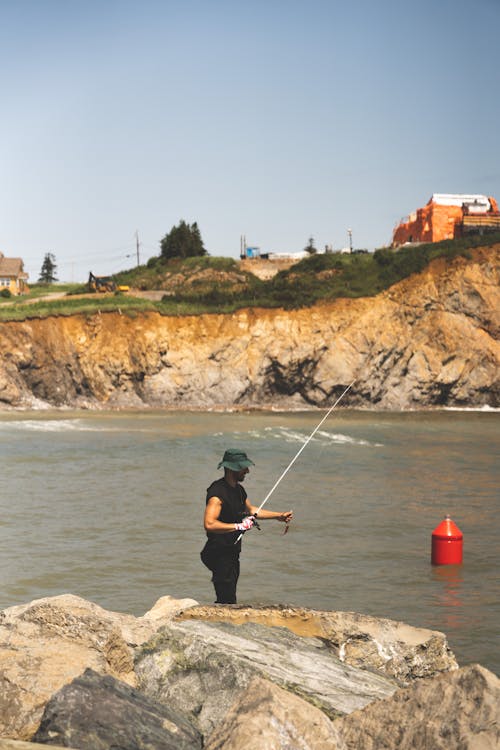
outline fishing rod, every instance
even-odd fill
[[[259,513],[271,496],[274,491],[291,468],[302,452],[335,408],[356,381],[354,379],[347,387],[330,408],[303,444],[286,468],[282,473],[256,511],[253,515],[257,517]],[[241,532],[235,543],[237,543],[243,536],[244,532]]]

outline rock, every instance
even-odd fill
[[[500,680],[493,674],[479,665],[472,665],[437,677],[415,683],[411,687],[398,690],[390,699],[378,701],[335,722],[335,729],[338,733],[339,750],[377,750],[381,748],[401,750],[493,750],[500,747]]]
[[[332,723],[323,712],[296,696],[259,677],[251,680],[246,690],[230,709],[223,722],[211,735],[204,746],[205,750],[277,750],[297,749],[318,750],[337,750],[336,738],[337,734]]]
[[[351,612],[331,612],[284,606],[273,607],[254,605],[250,607],[235,604],[229,607],[200,605],[184,610],[178,619],[218,622],[230,622],[236,624],[251,622],[269,626],[286,627],[298,636],[317,637],[327,641],[341,661],[354,666],[372,669],[395,678],[402,684],[416,678],[431,676],[440,672],[458,668],[456,660],[449,648],[444,634],[427,629],[413,627],[404,623]]]
[[[136,666],[139,688],[153,699],[162,702],[191,718],[206,737],[222,721],[233,703],[248,689],[248,685],[255,676],[260,676],[301,697],[331,717],[347,713],[364,706],[377,698],[391,695],[397,687],[395,680],[342,663],[327,644],[316,638],[302,638],[283,628],[272,628],[251,623],[235,626],[228,623],[210,623],[191,620],[167,625],[150,641],[137,651]]]
[[[9,608],[0,612],[0,735],[21,739],[29,739],[37,727],[45,705],[50,696],[89,667],[102,674],[110,674],[133,686],[136,680],[134,669],[134,648],[151,638],[157,630],[183,608],[197,603],[189,599],[177,601],[167,597],[160,599],[150,612],[139,618],[126,614],[110,612],[77,596],[63,595],[34,601],[29,604]]]
[[[199,606],[195,600],[188,598],[184,598],[180,600],[175,599],[169,596],[164,596],[157,600],[151,609],[144,614],[141,618],[137,618],[139,623],[150,623],[156,628],[170,621],[175,617],[181,615],[184,610],[189,609],[194,606]]]
[[[436,406],[500,406],[500,270],[500,245],[472,250],[469,258],[436,259],[422,273],[413,275],[373,298],[341,299],[298,310],[266,309],[241,309],[232,314],[165,316],[155,313],[135,313],[133,317],[116,312],[3,323],[0,330],[0,401],[5,407],[52,405],[92,408],[137,406],[202,408],[271,406],[284,408],[330,405],[351,381],[357,380],[342,402],[343,406],[400,409]]]
[[[48,746],[37,743],[27,742],[18,740],[4,739],[0,738],[0,750],[41,750]],[[52,745],[53,750],[75,750],[75,748],[64,747],[59,745],[56,746]]]
[[[32,739],[47,744],[99,750],[118,746],[127,750],[201,747],[204,740],[209,750],[266,748],[323,750],[377,750],[381,747],[397,750],[453,750],[492,750],[498,742],[500,680],[479,665],[459,669],[442,634],[356,613],[324,612],[290,607],[200,606],[192,600],[163,597],[142,617],[107,611],[78,597],[65,594],[0,611],[0,746],[0,750],[17,750],[12,741]]]
[[[151,750],[196,750],[202,747],[202,739],[198,731],[181,716],[166,706],[152,701],[136,690],[110,676],[102,676],[89,669],[84,674],[62,688],[47,704],[40,726],[33,739],[47,745],[71,743],[81,750]]]

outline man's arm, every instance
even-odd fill
[[[204,521],[204,527],[207,532],[221,534],[233,532],[237,530],[241,531],[248,530],[253,526],[253,521],[243,522],[239,524],[233,523],[226,523],[219,520],[219,518],[222,508],[222,502],[220,498],[213,496],[208,501],[205,512]]]
[[[246,508],[250,516],[251,515],[256,515],[258,510],[257,520],[273,519],[288,523],[292,520],[293,516],[293,512],[292,510],[284,512],[276,512],[264,509],[259,510],[258,506],[255,506],[250,503],[248,499],[246,501]]]

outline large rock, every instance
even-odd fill
[[[161,599],[143,618],[112,612],[77,597],[63,595],[0,611],[0,742],[33,738],[48,700],[56,693],[37,738],[49,744],[78,747],[111,748],[110,736],[125,731],[123,748],[138,750],[149,731],[163,742],[186,742],[196,749],[204,739],[212,750],[251,747],[251,735],[260,740],[260,747],[330,749],[344,750],[390,748],[461,748],[475,750],[493,748],[498,727],[499,679],[481,667],[458,669],[442,634],[353,613],[320,612],[286,607],[200,607],[192,600]],[[94,705],[104,727],[100,730],[86,707]],[[62,696],[68,711],[66,724],[58,724],[62,715]],[[76,739],[76,725],[87,740]],[[104,710],[108,697],[114,709]],[[131,734],[134,722],[140,733]],[[410,685],[400,690],[401,681]]]
[[[47,704],[40,726],[33,740],[48,745],[60,744],[64,745],[73,744],[81,750],[151,750],[197,750],[202,747],[202,736],[186,719],[166,706],[152,701],[134,689],[110,676],[101,676],[89,669],[81,676],[62,688]]]
[[[247,689],[254,676],[260,676],[303,698],[331,717],[344,714],[366,705],[377,698],[391,695],[397,687],[396,682],[387,677],[342,663],[327,644],[316,638],[302,638],[283,628],[271,628],[251,623],[235,626],[228,623],[210,623],[191,620],[167,625],[150,641],[137,651],[136,666],[140,689],[154,699],[173,707],[181,713],[191,717],[206,737],[220,723],[231,706]]]
[[[267,681],[257,677],[250,682],[247,689],[230,709],[223,722],[210,736],[204,746],[206,750],[337,750],[337,734],[332,723],[323,712],[291,693]]]
[[[102,674],[112,675],[131,685],[135,684],[134,661],[134,648],[151,638],[154,633],[184,607],[195,604],[194,600],[177,601],[168,597],[161,598],[152,610],[139,618],[126,614],[110,612],[92,603],[73,595],[63,595],[34,601],[28,604],[9,608],[0,612],[0,736],[29,740],[37,727],[46,703],[50,696],[89,667]]]
[[[267,405],[289,407],[331,404],[350,382],[357,380],[343,400],[344,406],[402,409],[435,406],[500,406],[500,245],[472,250],[470,258],[438,259],[425,269],[372,298],[340,299],[299,310],[265,309],[243,309],[227,315],[218,314],[163,316],[154,312],[129,316],[117,312],[2,323],[0,336],[0,405],[40,407],[41,400],[51,405],[96,408],[106,406],[172,406],[196,408]]]
[[[434,678],[415,683],[411,687],[398,690],[390,699],[375,702],[361,711],[357,711],[335,722],[334,726],[338,734],[338,750],[377,750],[382,747],[391,750],[497,750],[500,746],[500,680],[493,674],[481,666],[473,665]]]
[[[300,700],[263,681],[255,680],[238,702],[234,704],[223,723],[210,736],[205,746],[206,750],[259,750],[264,747],[279,750],[302,748],[310,750],[442,750],[497,750],[500,746],[500,679],[479,665],[472,665],[434,678],[416,681],[410,687],[397,690],[392,697],[374,702],[364,708],[332,722],[311,710],[309,722]]]
[[[0,738],[0,750],[43,750],[47,745],[37,743],[27,742],[20,740],[4,739]],[[53,750],[76,750],[65,745],[65,747],[57,745],[58,746],[52,746]]]
[[[233,605],[229,607],[200,605],[184,610],[177,619],[219,622],[230,622],[236,625],[249,622],[270,626],[286,627],[298,636],[319,637],[327,642],[341,661],[354,666],[372,669],[395,678],[403,684],[414,678],[427,677],[440,672],[458,668],[456,660],[449,648],[445,635],[437,631],[413,627],[401,622],[350,612],[320,611],[303,608],[280,606],[255,606]]]

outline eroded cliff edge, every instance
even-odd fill
[[[118,312],[2,323],[0,327],[0,406],[34,408],[46,405],[90,408],[141,407],[221,408],[238,406],[290,408],[327,405],[353,380],[357,381],[344,399],[345,406],[397,409],[437,406],[500,407],[500,343],[499,246],[474,250],[470,258],[436,259],[424,272],[407,279],[374,298],[344,299],[296,311],[245,309],[231,315],[163,316],[158,313],[127,315]]]

